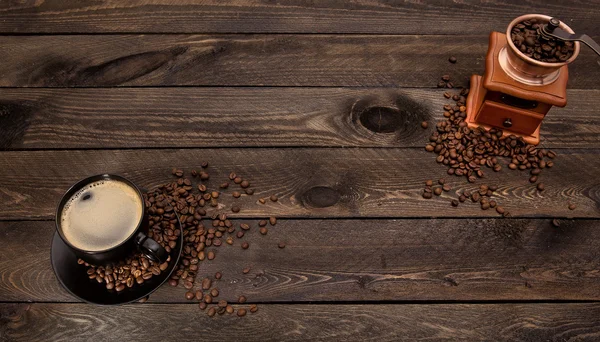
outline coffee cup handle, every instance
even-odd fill
[[[151,238],[142,232],[138,232],[134,240],[139,250],[146,256],[150,259],[155,262],[163,263],[167,260],[168,256],[167,252],[161,245]]]

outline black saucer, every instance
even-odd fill
[[[170,276],[178,262],[183,245],[183,234],[180,234],[180,238],[177,242],[177,246],[171,250],[170,254],[171,260],[167,269],[157,276],[154,276],[140,285],[136,283],[132,288],[127,288],[121,292],[117,292],[114,290],[107,290],[104,283],[100,284],[94,279],[90,280],[87,275],[87,266],[77,264],[78,258],[55,231],[52,243],[51,252],[51,262],[57,278],[64,288],[74,296],[86,302],[95,304],[106,305],[115,305],[138,301],[158,289]],[[183,232],[181,225],[179,222],[181,232]]]

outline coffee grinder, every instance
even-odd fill
[[[541,122],[552,106],[564,107],[567,103],[566,92],[568,77],[568,64],[576,59],[580,51],[580,42],[584,43],[600,55],[600,46],[587,35],[575,34],[571,28],[557,19],[538,14],[527,14],[514,19],[508,26],[505,34],[498,32],[491,32],[489,39],[489,46],[486,58],[485,72],[483,76],[473,75],[470,80],[470,89],[467,101],[467,114],[466,123],[472,128],[481,127],[502,129],[505,136],[513,134],[522,137],[525,142],[536,145],[539,143]],[[541,24],[537,27],[538,34],[547,39],[551,38],[575,42],[572,56],[568,59],[552,63],[539,61],[527,56],[516,47],[511,38],[514,27],[522,22],[535,18]]]

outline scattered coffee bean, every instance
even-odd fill
[[[278,245],[279,248],[282,249],[286,247],[286,244],[283,242],[279,242]]]
[[[569,210],[575,210],[577,206],[574,204],[569,204],[568,207]]]
[[[248,267],[247,267],[243,269],[242,272],[244,274],[246,274],[250,272],[250,268]]]
[[[235,190],[232,194],[232,195],[234,198],[238,198],[241,197],[241,193],[236,191]]]
[[[244,180],[240,183],[240,185],[241,187],[245,189],[246,188],[250,186],[248,185],[250,185],[248,181]]]
[[[221,184],[220,187],[220,188],[225,189],[227,189],[229,187],[229,183],[227,182],[225,182]]]
[[[219,295],[219,290],[216,288],[212,288],[214,289],[211,289],[210,293],[212,297],[218,297]]]
[[[277,223],[277,219],[274,217],[270,217],[269,220],[269,224],[270,222],[271,226],[275,226]]]
[[[427,180],[426,182],[426,186],[431,187],[433,185],[433,181],[431,180]]]
[[[239,310],[238,308],[237,315],[240,317],[242,317],[246,315],[246,309],[242,308],[240,308]]]
[[[538,179],[538,177],[534,175],[535,176],[531,176],[529,180],[531,183],[536,183]]]
[[[249,243],[247,242],[243,242],[241,245],[242,249],[248,249],[249,247]]]
[[[259,222],[259,227],[263,227],[267,225],[267,221],[266,220],[262,220],[260,221]]]
[[[272,202],[276,202],[278,201],[278,197],[276,195],[272,195],[270,198],[270,199]]]
[[[451,190],[451,187],[449,185],[445,184],[445,186],[444,184],[442,188],[443,190],[443,191],[447,192]]]
[[[545,187],[546,186],[542,183],[538,183],[537,186],[537,190],[540,191],[544,191]]]
[[[453,64],[455,64],[457,62],[457,58],[453,56],[452,55],[449,59],[449,62]]]
[[[187,293],[186,291],[185,297],[186,299],[191,300],[195,298],[195,293],[194,293],[190,291],[188,291]]]
[[[238,177],[235,178],[234,181],[235,184],[239,184],[242,183],[243,179],[242,178],[238,176]]]
[[[228,314],[232,314],[234,313],[234,309],[231,305],[227,305],[226,307],[226,311]]]
[[[427,121],[423,121],[421,124],[421,126],[423,129],[427,129],[428,127],[428,123]]]
[[[202,289],[205,290],[209,290],[211,287],[212,281],[208,278],[204,278],[202,281]]]
[[[238,213],[240,212],[240,208],[236,206],[233,206],[231,209],[233,213]]]
[[[250,195],[250,196],[254,194],[254,190],[252,189],[245,189],[245,193],[248,195]]]
[[[435,187],[433,191],[436,196],[440,196],[442,193],[442,188],[440,187]]]
[[[199,309],[201,310],[205,310],[207,306],[208,305],[204,302],[200,302],[199,305]]]
[[[451,203],[452,206],[457,207],[459,205],[459,201],[457,200],[452,200]]]
[[[201,290],[197,290],[195,293],[195,299],[198,300],[202,300],[204,295],[202,291]]]
[[[207,254],[207,259],[209,260],[213,260],[215,257],[215,253],[213,251],[209,251]]]
[[[222,275],[222,273],[220,272],[216,272],[214,277],[218,280],[221,279]]]
[[[258,203],[265,204],[266,203],[265,199],[262,198],[258,200],[260,202]]]
[[[238,303],[243,304],[245,303],[247,299],[246,298],[245,296],[241,295],[240,297],[239,295],[238,302]]]
[[[427,199],[431,199],[432,197],[432,193],[430,192],[424,192],[422,196],[423,198]]]
[[[210,317],[211,317],[215,316],[216,312],[216,311],[215,307],[212,307],[208,309],[207,315]]]
[[[259,231],[261,233],[259,234],[266,235],[268,233],[268,229],[265,227],[261,227]]]
[[[555,227],[560,227],[560,221],[557,219],[553,219],[552,221],[552,225]]]

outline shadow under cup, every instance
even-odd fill
[[[103,174],[89,177],[82,180],[73,185],[64,195],[58,205],[56,215],[56,229],[60,237],[64,242],[74,253],[78,257],[91,264],[98,265],[104,265],[122,260],[131,255],[134,251],[138,250],[152,260],[161,263],[166,261],[168,254],[162,246],[152,239],[147,237],[148,223],[143,197],[141,192],[137,186],[127,179],[117,175]],[[86,194],[86,189],[93,194],[95,189],[89,186],[98,184],[99,189],[104,182],[114,183],[135,194],[141,206],[134,217],[130,228],[125,227],[130,234],[126,235],[122,239],[107,247],[99,249],[86,248],[78,247],[74,241],[70,241],[64,229],[63,217],[67,210],[75,211],[76,207],[71,208],[67,206],[75,206],[72,200],[84,200],[91,195]],[[105,218],[109,215],[120,215],[113,212],[100,212],[101,216]],[[79,214],[79,218],[85,221],[86,217]],[[120,217],[110,217],[110,220],[118,220]],[[97,235],[101,228],[97,229],[93,234]],[[88,209],[95,210],[95,206]],[[85,225],[79,222],[79,226]],[[80,195],[84,198],[79,199]]]

